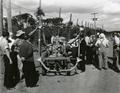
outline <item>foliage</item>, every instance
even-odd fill
[[[38,21],[40,16],[45,16],[45,14],[41,8],[39,7],[38,7],[36,12],[35,13],[36,19],[37,17]]]

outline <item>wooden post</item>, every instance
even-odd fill
[[[78,27],[78,23],[79,19],[77,19],[76,24]]]
[[[11,15],[11,0],[8,0],[8,4],[7,15],[8,27],[8,32],[12,32],[12,28]]]
[[[3,27],[3,0],[0,0],[0,37],[2,35]]]
[[[59,10],[59,18],[61,18],[61,7]]]
[[[70,39],[71,33],[71,24],[70,25],[69,23],[68,30],[68,41]],[[72,14],[70,14],[70,18],[69,22],[71,23],[72,22]]]
[[[59,10],[59,18],[61,18],[61,7]],[[58,26],[58,37],[60,34],[60,26]]]
[[[41,57],[41,28],[39,28],[38,37],[38,50]],[[39,19],[40,24],[39,24],[41,27],[41,21]]]
[[[80,32],[78,40],[78,57],[80,57],[80,39],[81,29]]]
[[[42,16],[40,14],[39,21],[39,26],[40,26],[38,34],[38,50],[41,57],[41,31],[42,23],[41,19],[42,21]],[[41,10],[41,0],[39,2],[39,6]]]
[[[0,56],[0,93],[7,93],[7,91],[5,87],[4,86],[4,65],[2,56]],[[0,0],[0,37],[2,35],[3,27],[3,0]]]
[[[0,0],[0,37],[2,35],[3,27],[3,0]],[[0,55],[0,77],[1,79],[2,71],[2,67],[3,69],[2,64],[2,59]],[[1,92],[0,91],[0,93],[1,93]]]
[[[97,19],[96,14],[99,14],[95,12],[93,14],[92,12],[94,24],[95,34],[95,36],[97,32],[96,29],[96,22],[98,18]]]

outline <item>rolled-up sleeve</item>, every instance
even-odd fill
[[[9,45],[7,41],[8,40],[4,40],[4,49],[9,49]]]

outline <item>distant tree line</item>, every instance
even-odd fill
[[[84,33],[82,34],[86,35],[86,33],[95,34],[95,29],[93,28],[77,25],[73,25],[73,22],[63,23],[63,18],[56,17],[52,18],[42,19],[41,37],[42,39],[43,44],[44,44],[43,35],[44,34],[46,42],[49,43],[50,43],[51,37],[52,35],[57,36],[55,35],[66,37],[67,40],[73,38],[73,36],[76,32],[77,35],[80,31],[80,27],[82,27],[85,29],[80,33]],[[36,18],[36,19],[30,14],[26,13],[18,15],[12,17],[12,29],[14,37],[15,37],[17,31],[20,30],[24,30],[27,35],[37,27],[38,27],[39,23],[39,16],[43,16],[45,15],[43,11],[39,8],[38,9],[36,13],[35,12]],[[38,28],[36,32],[35,30],[35,33],[31,35],[31,41],[36,43],[37,45],[38,37]],[[6,30],[8,29],[7,20],[7,18],[5,18],[3,19],[4,23],[3,29]],[[103,32],[105,33],[106,31],[102,29],[98,28],[97,27],[96,32],[101,32],[99,33]]]

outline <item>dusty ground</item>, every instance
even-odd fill
[[[78,71],[80,73],[72,76],[55,76],[54,74],[50,74],[47,76],[41,76],[39,77],[39,81],[38,83],[39,87],[31,88],[27,88],[25,85],[24,80],[17,85],[16,89],[11,90],[7,90],[3,93],[120,93],[120,75],[115,69],[113,70],[111,65],[109,64],[110,66],[108,70],[103,70],[101,71],[97,69],[93,66],[91,65],[87,65],[86,67],[86,71],[83,73],[81,73]],[[112,44],[108,50],[108,56],[111,57],[112,57]],[[109,62],[112,63],[112,60],[109,59]],[[36,63],[37,67],[39,64],[40,63]],[[36,68],[40,71],[41,71],[40,68]]]

